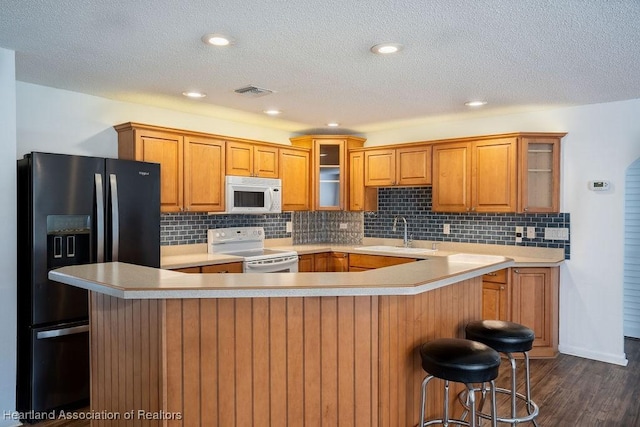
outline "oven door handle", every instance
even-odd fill
[[[288,258],[287,258],[282,261],[271,263],[266,264],[250,262],[247,262],[247,267],[249,267],[252,269],[265,269],[270,268],[275,266],[290,265],[295,264],[297,261],[297,256],[294,257]]]

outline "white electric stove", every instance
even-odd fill
[[[263,227],[233,227],[208,230],[208,252],[212,254],[226,254],[243,257],[243,272],[250,273],[298,272],[298,254],[294,251],[275,250],[263,248],[265,236]]]

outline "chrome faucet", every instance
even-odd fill
[[[400,219],[404,221],[404,231],[403,246],[405,247],[409,247],[409,243],[407,231],[407,222],[405,218],[404,217],[396,216],[394,219],[392,230],[394,232],[396,231],[396,227],[398,219]]]

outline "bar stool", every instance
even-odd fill
[[[495,384],[494,380],[497,378],[500,364],[500,354],[485,344],[465,339],[451,338],[441,338],[423,344],[420,348],[423,369],[427,374],[422,383],[421,396],[420,427],[438,424],[446,426],[453,424],[475,427],[477,419],[475,404],[475,395],[473,383],[489,383],[490,387],[492,408],[491,412],[492,426],[496,427]],[[471,414],[470,422],[449,418],[449,381],[462,383],[466,384]],[[444,400],[443,417],[439,419],[424,420],[427,395],[427,385],[434,378],[444,379]]]
[[[509,394],[511,399],[511,414],[510,418],[498,416],[496,421],[515,425],[525,422],[531,422],[537,427],[536,417],[539,411],[537,404],[531,399],[530,382],[530,371],[528,350],[531,350],[535,336],[534,331],[522,325],[516,323],[496,320],[483,320],[471,322],[465,326],[465,335],[467,339],[474,340],[485,344],[497,351],[506,355],[511,365],[511,389],[495,388],[496,393]],[[524,357],[525,377],[525,395],[517,392],[516,377],[516,361],[512,353],[522,353]],[[483,383],[481,390],[482,396],[478,416],[489,419],[488,415],[482,412],[482,407],[487,394]],[[527,415],[518,416],[516,409],[516,403],[518,399],[525,403]],[[464,391],[459,396],[460,400],[466,400],[463,395]]]

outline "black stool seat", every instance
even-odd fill
[[[505,353],[524,352],[531,350],[535,337],[534,331],[522,325],[511,322],[495,320],[483,320],[479,321],[473,321],[466,325],[465,332],[466,339],[477,341],[485,344],[499,352]]]
[[[420,348],[420,353],[422,360],[422,368],[428,373],[434,376],[445,380],[464,383],[477,383],[488,382],[497,378],[501,359],[498,352],[484,344],[466,339],[448,338],[441,338],[424,343]]]

